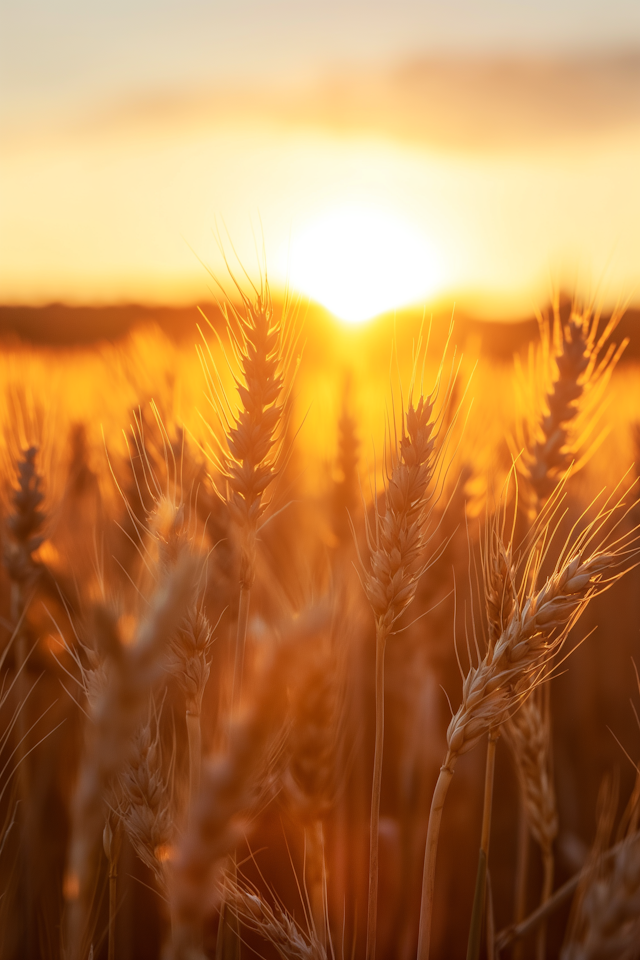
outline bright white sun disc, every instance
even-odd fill
[[[392,309],[418,301],[433,292],[437,281],[436,256],[424,236],[414,227],[387,211],[354,207],[345,207],[328,212],[312,222],[292,239],[289,274],[292,287],[321,304],[336,316],[350,323],[359,323]]]

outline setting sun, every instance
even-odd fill
[[[296,235],[292,241],[289,273],[292,287],[321,304],[339,318],[349,323],[359,323],[392,309],[415,302],[434,292],[438,279],[437,258],[425,238],[412,226],[387,210],[350,206],[329,211]]]

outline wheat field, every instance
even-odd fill
[[[302,304],[273,298],[266,281],[238,287],[238,299],[197,315],[179,339],[148,324],[111,343],[54,349],[6,340],[0,355],[5,393],[0,434],[2,472],[0,862],[0,954],[5,958],[228,960],[253,956],[349,960],[505,957],[630,958],[640,955],[640,727],[638,715],[640,380],[617,314],[563,300],[542,313],[530,339],[500,352],[451,321],[410,312],[350,331]]]

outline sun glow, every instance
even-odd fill
[[[291,286],[321,304],[337,317],[349,323],[359,323],[397,307],[414,303],[433,293],[438,282],[439,272],[436,255],[426,240],[417,229],[390,212],[380,209],[350,206],[331,210],[315,220],[292,238],[289,272]]]

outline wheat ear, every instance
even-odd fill
[[[210,674],[211,654],[211,646],[213,642],[213,631],[201,606],[192,608],[182,622],[178,631],[169,644],[168,668],[175,676],[186,698],[186,721],[189,757],[189,770],[188,793],[186,802],[187,816],[189,818],[193,801],[198,794],[202,759],[201,711],[203,694]]]
[[[276,904],[272,906],[255,892],[241,888],[238,884],[228,880],[226,886],[227,896],[245,925],[259,934],[264,940],[272,945],[281,960],[326,960],[327,956],[326,948],[312,928],[306,934],[292,917]]]
[[[533,408],[543,406],[539,417],[533,422],[522,422],[514,448],[514,454],[524,451],[518,462],[518,468],[524,480],[524,492],[534,519],[572,466],[574,471],[584,464],[603,437],[593,436],[601,411],[603,394],[628,341],[624,339],[618,346],[608,342],[620,319],[621,313],[616,311],[600,331],[600,314],[574,304],[568,321],[563,325],[557,308],[551,333],[548,323],[541,322],[541,344],[537,358],[531,358],[529,381],[535,384],[541,397],[533,397]]]
[[[213,450],[213,460],[221,469],[229,512],[240,533],[240,593],[233,679],[232,703],[235,708],[240,703],[251,589],[255,576],[256,539],[261,521],[269,505],[268,489],[277,475],[281,459],[287,397],[290,386],[287,381],[295,343],[286,303],[280,318],[275,316],[268,282],[265,276],[253,299],[236,283],[241,300],[239,309],[230,304],[223,307],[233,356],[226,359],[232,370],[240,401],[240,409],[234,410],[226,394],[211,351],[206,343],[199,351],[209,390],[209,399],[226,436],[226,447],[218,442],[215,430],[210,430],[219,448]]]
[[[173,813],[170,800],[171,793],[164,768],[160,737],[160,720],[161,710],[157,708],[152,698],[148,718],[136,731],[132,739],[126,762],[119,777],[118,813],[133,847],[138,856],[153,873],[162,893],[166,895],[166,864],[175,833]]]

